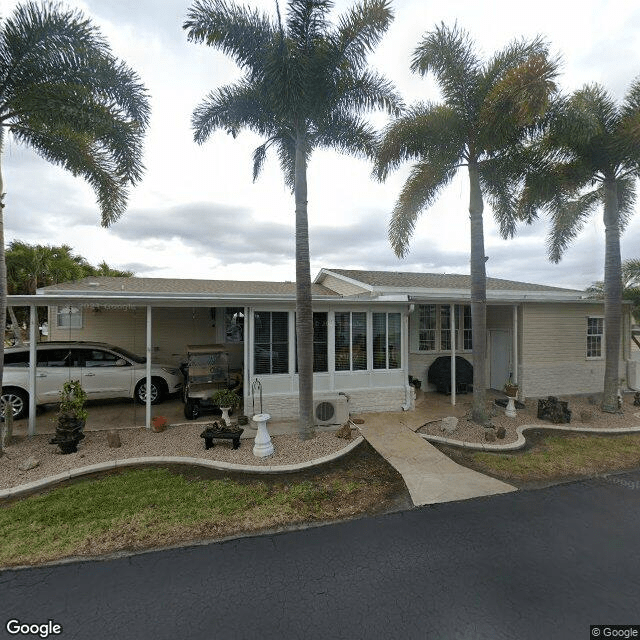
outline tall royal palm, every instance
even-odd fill
[[[555,88],[556,63],[548,58],[547,46],[540,38],[530,42],[515,41],[484,63],[475,53],[473,43],[465,30],[441,24],[424,36],[414,53],[411,69],[422,75],[433,73],[444,100],[440,103],[419,103],[388,126],[380,143],[375,171],[379,179],[384,179],[390,171],[409,159],[416,161],[394,208],[389,227],[390,242],[398,257],[406,256],[418,216],[434,203],[439,193],[447,186],[462,167],[467,167],[470,192],[469,210],[471,226],[470,270],[474,376],[472,419],[482,424],[487,423],[486,390],[486,279],[483,220],[483,196],[491,203],[503,235],[511,235],[514,230],[514,208],[509,186],[520,170],[524,157],[521,149],[541,114],[545,111],[551,93]]]
[[[635,181],[640,175],[640,80],[636,80],[620,106],[600,85],[589,85],[558,101],[550,112],[548,126],[539,146],[541,161],[537,168],[527,175],[521,199],[521,216],[531,221],[542,211],[552,219],[548,242],[549,258],[557,263],[566,249],[577,235],[590,215],[602,209],[605,229],[604,293],[605,305],[604,339],[605,345],[605,366],[602,410],[610,412],[617,411],[621,338],[622,296],[622,279],[620,235],[633,212],[636,201]]]
[[[105,227],[120,217],[126,206],[129,185],[138,181],[142,174],[142,140],[149,117],[149,106],[146,92],[135,73],[113,56],[108,45],[98,30],[78,11],[66,10],[56,4],[30,2],[19,6],[0,25],[0,161],[8,138],[30,147],[47,160],[85,178],[96,192],[102,223]],[[0,336],[4,336],[6,317],[7,275],[5,263],[3,201],[5,188],[0,165]],[[2,378],[3,351],[0,347],[0,383]]]
[[[191,8],[184,26],[191,41],[206,43],[231,56],[245,74],[239,81],[212,91],[196,109],[192,121],[196,142],[203,143],[215,129],[223,129],[234,136],[242,129],[248,129],[266,139],[253,154],[253,178],[258,177],[270,146],[276,150],[285,179],[295,196],[296,326],[299,378],[300,436],[304,439],[313,437],[313,331],[307,207],[307,164],[314,149],[324,147],[372,158],[375,145],[375,131],[361,116],[368,109],[380,108],[392,113],[399,113],[400,101],[391,84],[381,76],[367,68],[366,57],[381,39],[392,18],[388,0],[366,0],[345,13],[334,28],[327,19],[334,2],[327,0],[287,0],[288,12],[283,25],[279,11],[275,22],[267,15],[220,0],[198,0]]]

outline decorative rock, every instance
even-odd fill
[[[119,448],[122,444],[120,436],[117,430],[111,430],[107,432],[107,443],[110,448]]]
[[[496,439],[496,433],[493,428],[486,428],[485,431],[485,440],[488,442],[494,442]]]
[[[580,413],[580,419],[582,423],[591,423],[593,418],[593,414],[591,411],[585,410],[581,410]]]
[[[634,394],[634,403],[633,401],[634,406],[640,406],[640,391]]]
[[[33,457],[29,457],[18,466],[21,471],[28,471],[40,465],[40,461]]]
[[[441,429],[443,432],[445,431],[450,434],[452,434],[456,431],[459,421],[458,417],[449,416],[442,419]]]
[[[335,432],[336,437],[341,438],[348,440],[352,440],[351,427],[348,422],[341,426],[339,430]]]
[[[505,427],[501,426],[499,427],[498,427],[496,431],[496,435],[498,439],[504,439],[506,435],[506,431]]]
[[[555,424],[559,424],[570,423],[571,419],[571,412],[568,408],[568,403],[565,401],[559,401],[557,397],[549,396],[546,400],[542,399],[538,401],[538,410],[537,415],[538,419],[548,420]]]

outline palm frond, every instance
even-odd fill
[[[336,47],[339,57],[336,62],[340,62],[340,58],[346,58],[352,67],[359,68],[364,64],[367,55],[373,51],[380,41],[393,19],[393,14],[389,0],[366,0],[361,3],[350,7],[347,12],[339,17],[336,38]]]
[[[237,83],[223,86],[211,92],[207,96],[195,109],[192,116],[192,127],[194,131],[194,139],[196,143],[203,144],[216,129],[224,129],[235,138],[241,129],[247,128],[260,135],[267,135],[273,132],[275,124],[273,114],[269,109],[268,98],[261,89],[260,84],[253,83],[245,78]]]
[[[276,29],[267,15],[247,7],[230,4],[225,0],[196,0],[188,11],[183,27],[187,32],[188,41],[214,46],[230,57],[243,69],[249,72],[254,77],[263,77],[265,62],[265,53],[269,48],[276,34]]]
[[[640,285],[640,259],[628,259],[623,261],[622,266],[622,274],[625,286],[638,288]]]
[[[333,113],[326,119],[318,123],[318,127],[313,136],[313,146],[329,148],[359,157],[374,159],[376,152],[376,132],[372,125],[363,119],[351,113],[346,111]]]
[[[518,65],[506,70],[502,77],[493,84],[484,98],[479,116],[480,128],[484,132],[482,146],[489,150],[500,148],[526,134],[528,130],[538,122],[549,106],[551,96],[556,90],[555,78],[558,72],[557,64],[542,54],[535,53]]]
[[[602,202],[602,195],[600,189],[595,189],[575,199],[566,201],[565,205],[556,209],[552,214],[551,227],[547,241],[549,259],[555,263],[559,262],[565,250],[582,229],[587,219]]]
[[[455,107],[459,113],[469,115],[474,111],[472,93],[481,71],[481,63],[474,53],[474,44],[468,33],[456,25],[449,27],[442,23],[425,35],[414,52],[411,65],[411,70],[424,76],[430,72],[433,73],[447,103]]]
[[[286,32],[289,38],[305,48],[311,46],[314,42],[322,38],[328,29],[328,24],[327,15],[333,5],[332,0],[288,0],[288,7],[286,23]]]
[[[463,161],[465,141],[464,125],[450,106],[421,103],[411,107],[399,118],[386,127],[379,145],[373,174],[380,180],[384,180],[389,172],[408,160],[424,160],[435,165],[449,165]]]
[[[394,85],[383,76],[373,71],[365,70],[355,74],[349,71],[340,74],[336,83],[337,108],[345,108],[350,107],[357,111],[369,111],[378,109],[386,112],[391,115],[399,116],[404,107],[402,97],[395,89]]]
[[[624,178],[620,178],[616,180],[617,192],[618,215],[620,230],[622,231],[625,229],[635,212],[635,207],[637,199],[636,188],[636,181],[635,177],[628,177]]]
[[[106,227],[120,218],[125,211],[128,194],[125,180],[117,174],[112,158],[83,133],[67,129],[52,130],[43,126],[40,130],[14,125],[11,132],[19,142],[29,145],[46,160],[84,178],[95,191],[100,208],[102,225]]]
[[[420,162],[414,166],[402,190],[392,213],[388,231],[389,239],[393,250],[398,257],[403,257],[409,252],[409,244],[414,231],[416,222],[422,211],[432,205],[440,192],[451,182],[457,171],[456,166],[440,167],[435,167],[425,162]]]

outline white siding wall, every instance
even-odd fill
[[[523,335],[520,368],[521,393],[525,397],[539,397],[549,395],[563,395],[601,392],[603,388],[604,366],[604,346],[602,359],[586,359],[586,332],[588,316],[604,316],[604,304],[557,304],[527,303],[522,306]],[[629,349],[623,336],[620,364],[620,377],[626,376],[625,354]],[[624,318],[623,325],[628,324],[628,318]],[[623,335],[628,335],[628,331],[623,330]]]

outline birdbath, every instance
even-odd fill
[[[257,432],[254,443],[253,452],[254,456],[259,457],[266,457],[272,455],[274,452],[274,448],[267,429],[267,422],[271,416],[265,413],[253,415],[253,421],[257,423]]]
[[[516,417],[515,398],[512,396],[508,396],[508,401],[505,410],[505,414],[507,417],[514,418]]]

